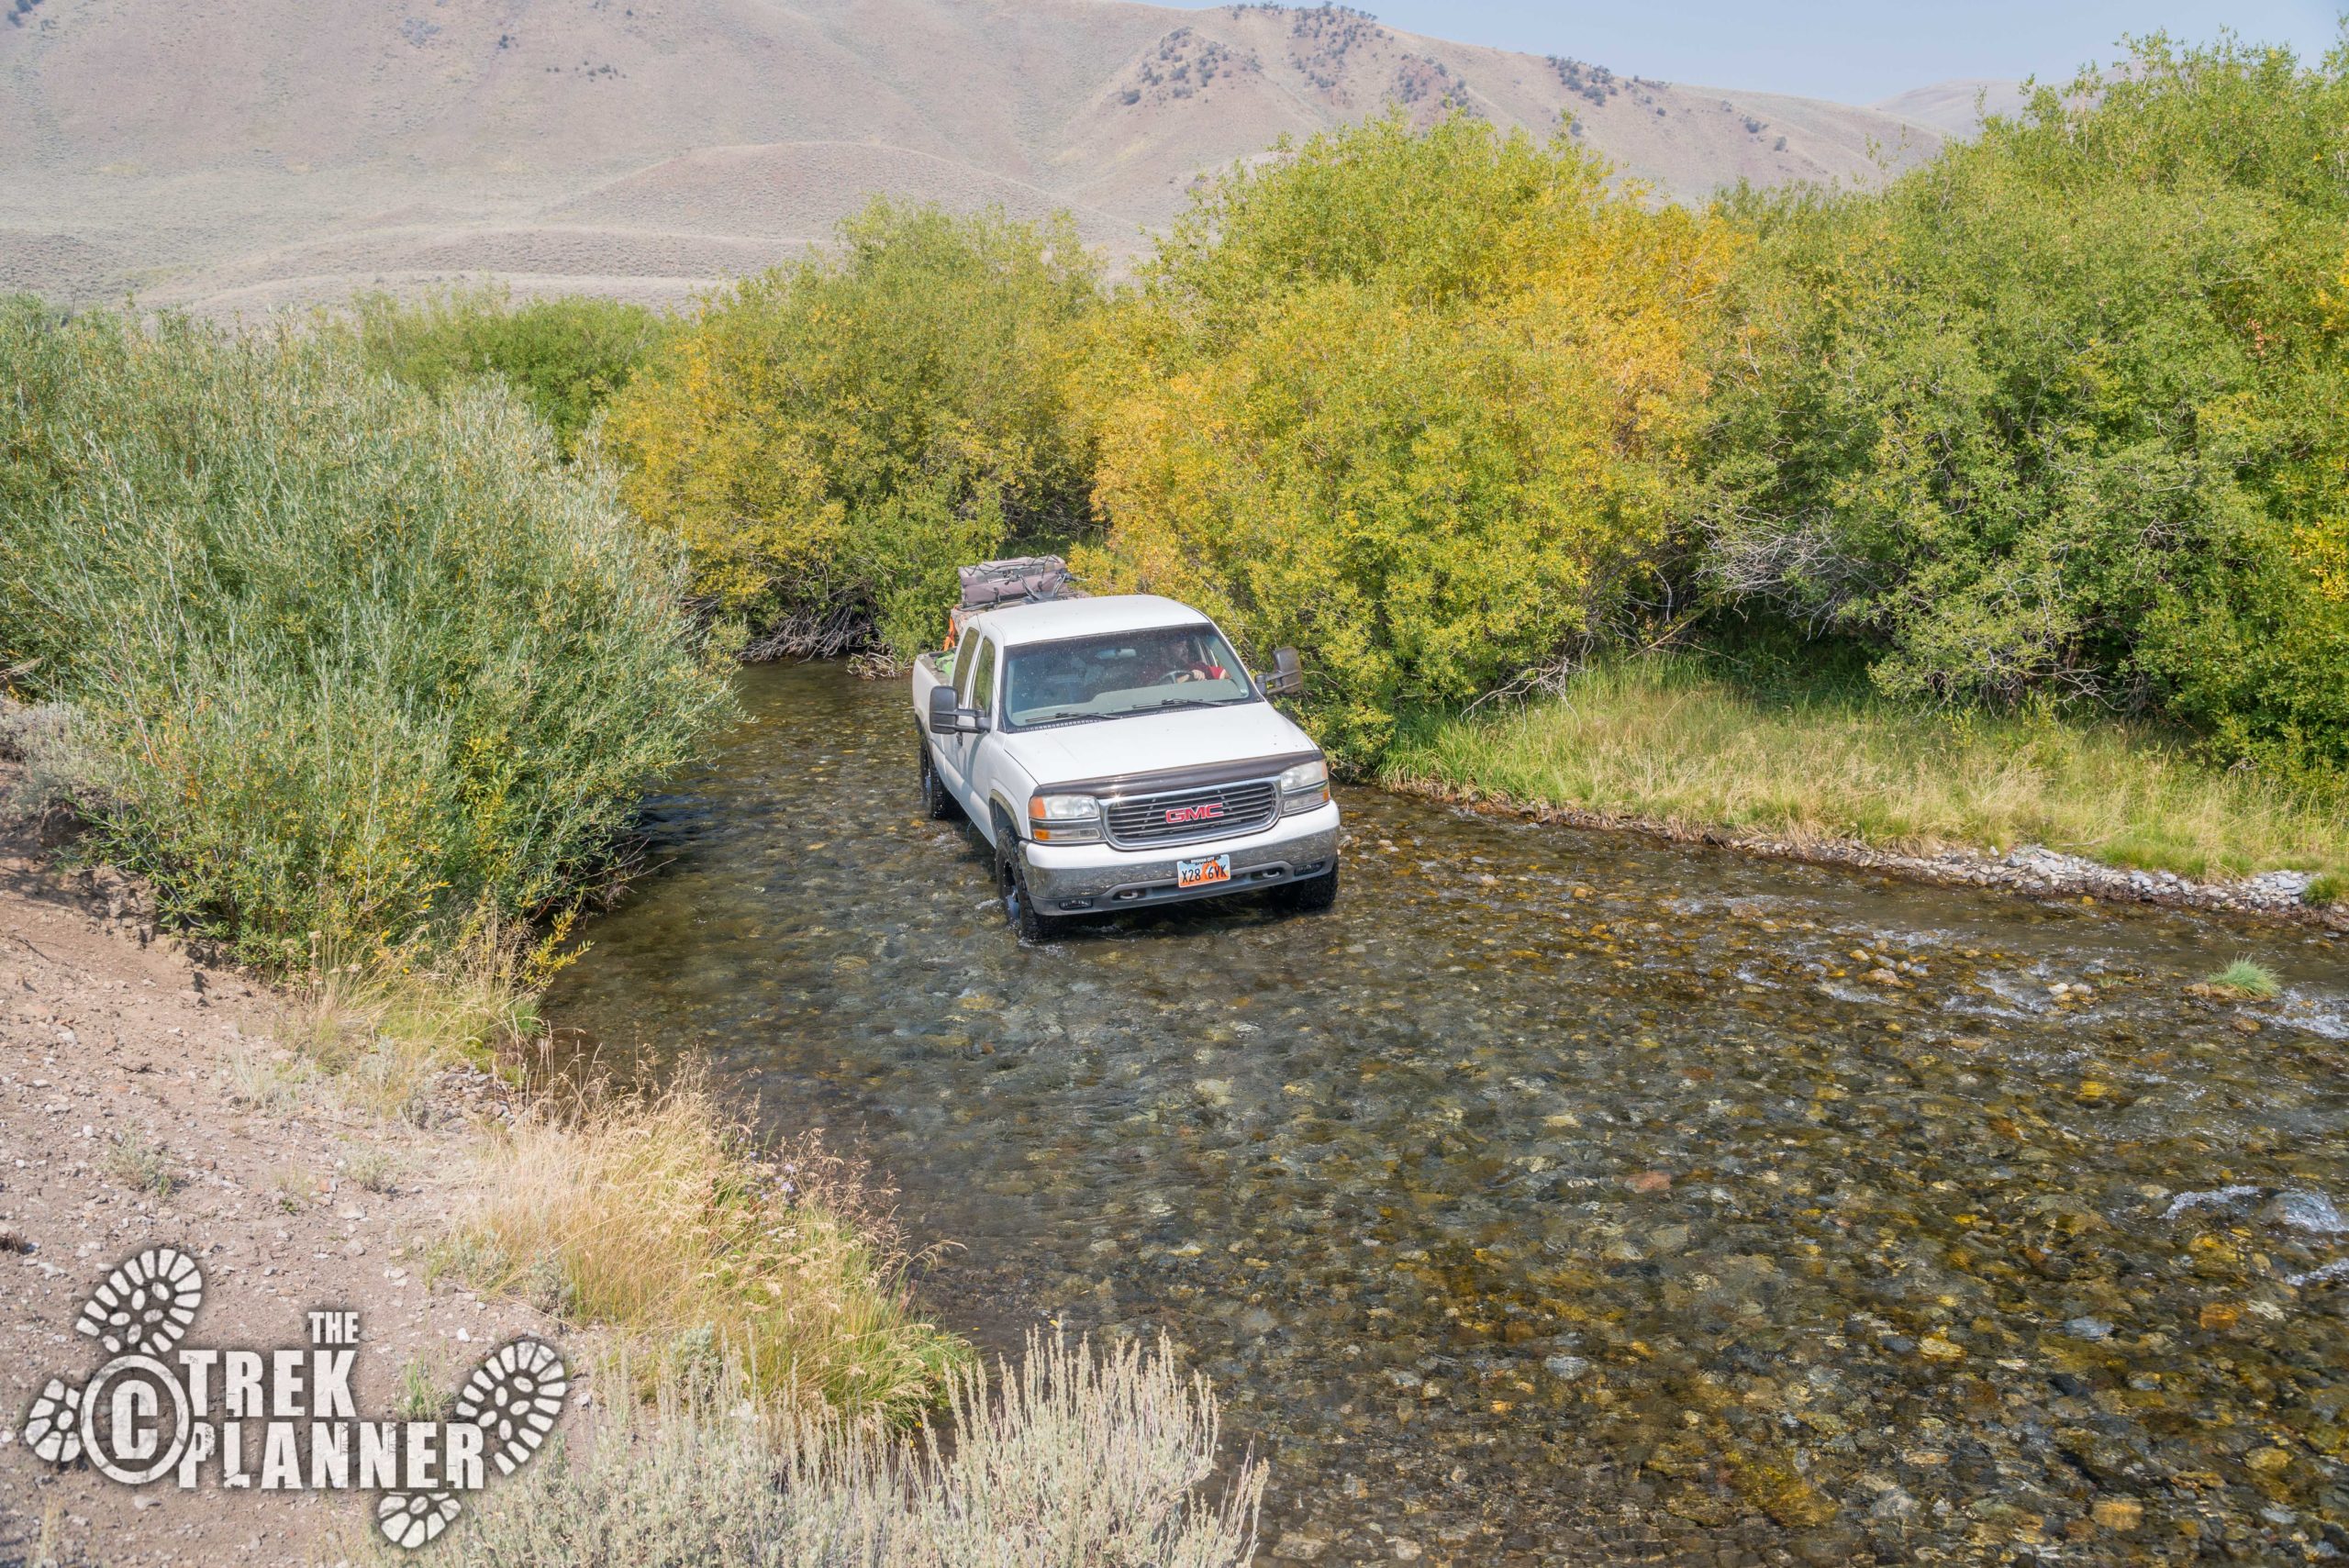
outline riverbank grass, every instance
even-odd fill
[[[1563,695],[1491,715],[1443,717],[1408,728],[1381,773],[1388,784],[1431,787],[1470,798],[1583,811],[1692,831],[1714,829],[1811,843],[1848,840],[1912,852],[2037,844],[2121,867],[2205,878],[2282,868],[2333,872],[2349,869],[2349,817],[2259,773],[2213,769],[2170,735],[2120,721],[1920,709],[1882,700],[1850,684],[1753,687],[1725,678],[1719,663],[1680,653],[1597,665],[1574,676]]]
[[[430,1266],[483,1290],[519,1297],[576,1328],[610,1329],[651,1385],[662,1376],[737,1379],[776,1407],[885,1427],[905,1427],[940,1405],[973,1352],[914,1310],[902,1236],[860,1166],[828,1154],[813,1138],[769,1153],[690,1070],[660,1095],[618,1095],[542,1082],[533,1069],[546,1040],[535,988],[558,962],[561,926],[530,942],[485,930],[429,971],[331,970],[287,1000],[284,1051],[248,1051],[232,1061],[230,1095],[239,1103],[284,1109],[310,1098],[373,1126],[429,1123],[443,1074],[461,1067],[491,1073],[522,1109],[517,1125],[484,1129],[454,1173],[458,1199]],[[365,1162],[391,1156],[363,1134],[351,1152],[350,1178],[366,1186]]]
[[[451,1068],[471,1067],[518,1084],[544,1033],[536,1000],[545,982],[576,954],[565,949],[573,925],[567,915],[557,917],[541,934],[484,921],[471,922],[452,947],[401,965],[325,964],[290,987],[286,1036],[294,1059],[277,1065],[281,1073],[315,1075],[344,1108],[378,1120],[423,1121],[437,1083]]]
[[[610,1325],[651,1351],[651,1366],[735,1367],[756,1393],[798,1408],[905,1425],[939,1403],[970,1354],[962,1340],[920,1318],[911,1300],[903,1240],[859,1169],[809,1140],[764,1154],[699,1083],[689,1077],[656,1098],[614,1097],[564,1112],[543,1108],[485,1146],[463,1185],[473,1197],[458,1215],[443,1263],[482,1287],[517,1293],[575,1326]]]

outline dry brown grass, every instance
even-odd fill
[[[612,1325],[652,1349],[654,1362],[735,1366],[760,1396],[807,1409],[901,1423],[937,1403],[968,1352],[960,1340],[918,1318],[909,1296],[904,1242],[860,1170],[806,1138],[776,1153],[762,1153],[696,1076],[689,1074],[657,1097],[605,1097],[560,1113],[545,1108],[487,1143],[464,1184],[471,1196],[457,1217],[445,1263],[482,1285],[523,1295],[575,1325]]]
[[[397,971],[322,962],[309,987],[288,1005],[287,1050],[248,1049],[231,1062],[239,1099],[279,1108],[309,1098],[373,1122],[428,1122],[440,1075],[462,1064],[503,1076],[524,1108],[516,1126],[485,1129],[470,1168],[454,1173],[461,1199],[434,1265],[487,1289],[521,1296],[573,1325],[610,1327],[649,1372],[708,1376],[729,1368],[773,1403],[885,1425],[905,1425],[945,1397],[950,1374],[970,1359],[965,1344],[918,1317],[906,1282],[910,1259],[880,1191],[856,1163],[828,1154],[815,1137],[766,1152],[691,1069],[658,1095],[623,1095],[555,1081],[525,1087],[546,1034],[536,1010],[537,989],[562,962],[562,928],[531,941],[485,922],[432,968]]]
[[[427,1117],[435,1083],[450,1068],[465,1064],[515,1078],[543,1032],[535,1000],[549,977],[570,960],[563,949],[571,923],[562,918],[550,932],[532,936],[483,917],[471,923],[451,950],[403,966],[343,963],[323,956],[309,978],[290,994],[284,1027],[291,1062],[255,1062],[252,1072],[286,1086],[307,1081],[345,1109],[371,1119],[421,1123]]]
[[[1431,783],[1475,796],[1573,808],[1690,829],[1720,828],[1809,842],[1846,839],[1913,851],[2038,843],[2121,866],[2198,875],[2349,867],[2349,820],[2262,774],[2215,770],[2166,735],[2124,723],[1924,711],[1842,691],[1765,699],[1711,675],[1694,659],[1657,657],[1580,673],[1563,696],[1491,718],[1453,719],[1416,735],[1388,763],[1391,783]]]

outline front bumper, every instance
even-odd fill
[[[1024,844],[1029,895],[1039,912],[1052,915],[1093,913],[1250,892],[1321,874],[1334,867],[1338,852],[1339,809],[1332,801],[1309,811],[1284,817],[1259,832],[1241,837],[1204,840],[1171,850],[1121,851],[1101,844],[1066,845]],[[1230,881],[1190,889],[1177,887],[1175,862],[1229,853],[1232,873]]]

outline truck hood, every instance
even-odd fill
[[[1219,708],[1203,708],[1103,720],[1007,736],[1016,758],[1041,787],[1072,782],[1316,752],[1318,749],[1304,732],[1269,703],[1261,701]]]

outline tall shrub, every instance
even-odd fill
[[[2349,51],[2306,69],[2288,53],[2226,43],[2182,50],[2157,38],[2139,44],[2127,70],[2039,91],[2025,109],[1875,195],[1746,197],[1739,206],[1760,237],[1722,350],[1709,454],[1715,578],[1728,595],[1864,637],[1876,651],[1876,678],[1892,693],[1941,697],[2064,691],[2125,706],[2155,706],[2210,732],[2228,753],[2326,768],[2349,759],[2349,600],[2340,570],[2349,517],[2343,432],[2349,405],[2344,271],[2349,208]]]
[[[435,395],[480,377],[502,378],[552,429],[564,454],[573,452],[597,412],[673,328],[673,322],[643,306],[584,295],[515,303],[502,287],[448,290],[421,299],[403,300],[383,293],[362,295],[348,318],[368,365]]]
[[[1084,521],[1089,462],[1064,412],[1064,381],[1079,328],[1100,303],[1096,266],[1067,221],[1017,223],[996,210],[971,217],[879,201],[842,225],[835,250],[758,277],[713,300],[614,403],[607,431],[614,453],[629,466],[624,495],[648,521],[682,538],[693,554],[696,591],[779,651],[835,651],[871,639],[907,653],[933,640],[954,592],[954,568],[1021,540],[1061,536]]]
[[[1419,133],[1392,117],[1323,136],[1220,181],[1182,219],[1105,331],[1085,388],[1100,458],[1095,484],[1108,539],[1081,563],[1101,584],[1171,592],[1208,606],[1257,655],[1295,643],[1317,666],[1311,714],[1326,745],[1356,764],[1378,756],[1405,707],[1470,697],[1599,633],[1620,615],[1668,539],[1687,439],[1704,385],[1691,350],[1732,248],[1721,226],[1676,207],[1653,208],[1563,137],[1546,146],[1457,117]]]
[[[447,941],[474,920],[526,918],[610,873],[613,850],[646,783],[678,763],[728,699],[678,606],[682,564],[629,523],[599,471],[561,464],[543,428],[500,387],[469,384],[437,399],[364,372],[348,343],[329,338],[239,338],[181,318],[141,327],[107,314],[61,323],[27,301],[0,313],[0,655],[38,695],[71,704],[73,787],[112,853],[154,878],[168,909],[259,962],[381,958]]]

